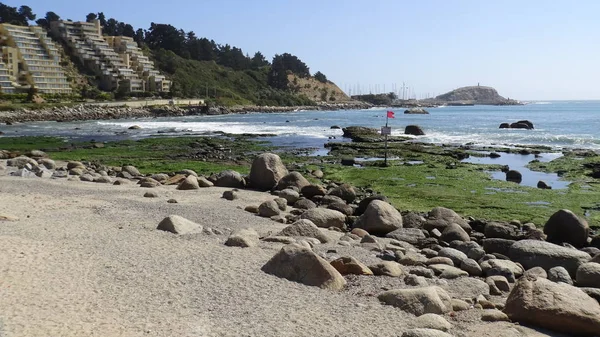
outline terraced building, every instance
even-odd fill
[[[60,55],[56,46],[43,28],[35,26],[19,26],[7,24],[0,24],[0,42],[1,47],[0,68],[0,90],[5,93],[12,93],[27,90],[32,87],[36,88],[40,93],[57,94],[70,94],[72,90],[69,82],[60,64]]]
[[[70,48],[73,55],[77,56],[84,66],[94,72],[99,79],[101,89],[108,91],[121,90],[128,92],[159,91],[168,91],[171,83],[155,69],[151,61],[145,56],[132,39],[125,37],[106,37],[102,35],[102,29],[100,23],[96,20],[92,22],[55,21],[51,23],[51,31],[54,36],[63,40]]]

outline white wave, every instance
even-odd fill
[[[532,102],[532,104],[541,105],[545,105],[552,104],[552,102],[547,102],[541,101],[543,102]]]

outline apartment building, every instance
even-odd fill
[[[100,23],[96,20],[92,22],[83,22],[61,21],[51,23],[51,30],[54,36],[61,38],[69,45],[72,51],[88,69],[92,70],[101,80],[101,90],[111,91],[122,87],[125,91],[132,92],[155,91],[168,91],[171,83],[155,69],[151,61],[144,55],[133,39],[126,37],[103,37]]]
[[[60,64],[60,55],[56,46],[41,27],[33,26],[18,26],[7,24],[0,24],[0,38],[2,42],[0,73],[0,91],[10,93],[26,90],[33,86],[41,93],[58,94],[70,94],[72,90],[68,80]],[[7,81],[3,78],[8,75]]]

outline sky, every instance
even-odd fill
[[[495,87],[502,96],[523,100],[565,100],[600,99],[600,1],[592,0],[565,1],[543,0],[514,1],[446,0],[405,1],[401,0],[165,0],[77,0],[39,0],[1,1],[12,6],[29,5],[40,18],[52,10],[64,19],[83,21],[89,12],[104,12],[107,18],[111,17],[139,28],[147,29],[151,22],[166,23],[220,43],[239,47],[249,54],[260,51],[268,58],[287,52],[296,55],[310,67],[312,73],[320,71],[346,92],[358,93],[402,91],[403,82],[409,89],[404,89],[419,98],[443,93],[462,86],[478,84]]]

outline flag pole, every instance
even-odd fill
[[[387,167],[388,165],[387,161],[388,153],[388,138],[387,131],[384,136],[385,142],[385,147],[384,162],[384,166]],[[388,126],[389,115],[387,111],[386,112],[386,131]]]

